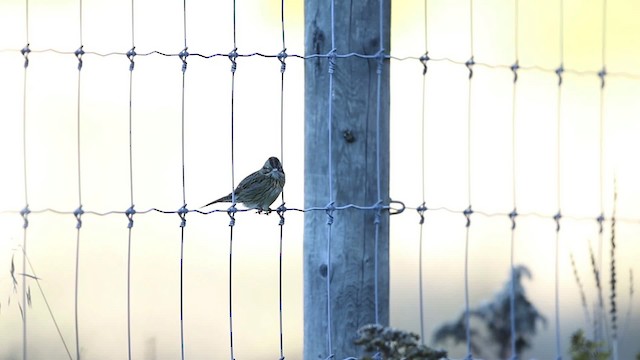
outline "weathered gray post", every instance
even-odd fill
[[[332,199],[335,206],[350,204],[369,206],[381,199],[385,205],[389,203],[389,60],[384,60],[382,66],[379,135],[377,117],[378,59],[346,58],[334,58],[332,105],[332,126],[329,130],[329,58],[305,60],[305,207],[325,207]],[[376,210],[333,210],[333,220],[330,231],[326,211],[312,211],[305,213],[304,252],[304,359],[323,359],[333,354],[335,360],[362,354],[353,343],[358,328],[363,325],[376,322],[375,297],[374,247]],[[335,46],[332,47],[331,0],[305,0],[305,54],[328,54],[334,47],[337,54],[357,53],[374,55],[378,53],[382,42],[385,54],[390,52],[390,0],[383,0],[383,35],[380,39],[380,0],[335,1],[334,14],[334,31]],[[380,218],[377,273],[378,305],[378,322],[387,326],[389,318],[389,214],[382,209]],[[327,299],[327,273],[330,279],[330,296],[331,322],[328,328]],[[331,267],[327,264],[329,230],[331,233]],[[329,178],[329,136],[331,136],[332,177]],[[380,156],[380,172],[378,175],[377,156]],[[378,193],[378,176],[380,176],[380,197]],[[328,193],[331,180],[332,195]]]

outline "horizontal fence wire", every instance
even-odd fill
[[[414,210],[419,220],[421,211],[423,215],[433,212],[458,214],[466,217],[471,214],[483,216],[489,218],[501,218],[512,219],[513,212],[491,212],[480,210],[459,209],[441,206],[432,208],[425,206],[405,206],[401,201],[393,201],[389,204],[378,203],[371,205],[360,205],[354,204],[317,206],[305,208],[287,207],[283,205],[270,211],[283,214],[287,212],[296,212],[303,213],[317,211],[326,211],[354,210],[375,211],[382,210],[389,211],[392,216],[403,213],[407,210]],[[84,210],[83,216],[90,215],[99,216],[122,215],[127,216],[127,223],[132,215],[155,213],[185,215],[189,213],[197,213],[203,215],[208,215],[216,213],[242,213],[256,211],[248,208],[240,209],[231,206],[229,209],[217,209],[206,211],[197,209],[179,208],[175,210],[167,210],[154,208],[138,211],[131,208],[124,210],[113,210],[104,212],[88,210]],[[561,218],[566,220],[581,221],[610,222],[613,218],[600,215],[588,216],[578,216],[563,213]],[[557,213],[525,212],[518,212],[517,217],[545,219],[555,222],[557,218]],[[28,210],[30,215],[49,213],[63,215],[75,215],[77,210],[63,210],[47,208],[46,209]],[[640,224],[640,219],[616,216],[615,221],[619,223],[634,224]],[[0,211],[0,214],[10,214],[21,215],[26,209],[21,210],[8,210]]]
[[[241,53],[234,51],[227,53],[223,52],[210,54],[190,53],[183,49],[179,52],[172,53],[155,50],[139,53],[134,50],[106,52],[99,52],[87,50],[83,50],[83,56],[90,55],[102,57],[122,56],[128,60],[135,56],[158,56],[182,58],[197,57],[205,59],[219,58],[247,58],[256,57],[280,59],[292,58],[306,60],[312,59],[335,58],[385,59],[399,61],[416,61],[424,64],[428,62],[441,62],[465,66],[469,66],[469,60],[461,60],[448,57],[432,57],[427,54],[416,56],[395,56],[380,52],[369,54],[355,52],[343,53],[338,53],[334,51],[323,53],[305,55],[289,54],[285,50],[270,54],[258,52],[246,53]],[[537,71],[552,74],[562,73],[580,76],[595,76],[602,77],[602,69],[577,69],[561,66],[555,68],[538,65],[525,65],[518,64],[518,71]],[[0,53],[21,53],[27,49],[31,53],[50,53],[76,56],[78,50],[40,49],[31,49],[27,46],[22,49],[0,49]],[[499,69],[513,71],[513,64],[503,64],[478,61],[474,59],[473,66],[491,69]],[[621,71],[611,71],[606,69],[606,77],[613,77],[640,80],[640,73]]]

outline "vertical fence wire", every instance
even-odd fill
[[[511,219],[510,259],[510,331],[511,359],[516,360],[518,355],[516,346],[517,340],[516,308],[515,293],[515,283],[516,277],[514,263],[514,259],[516,235],[517,197],[517,173],[516,169],[517,157],[517,86],[519,62],[519,44],[518,40],[519,34],[519,1],[515,0],[514,7],[514,49],[515,61],[511,68],[513,72],[511,128],[512,132],[511,137],[512,183],[512,203],[513,209],[509,216]]]
[[[128,360],[132,359],[131,321],[131,253],[132,233],[134,209],[133,167],[133,153],[132,130],[133,116],[132,112],[133,88],[133,78],[135,47],[135,15],[134,0],[131,0],[131,50],[126,54],[130,61],[129,72],[129,88],[128,111],[128,128],[129,154],[129,176],[130,198],[130,206],[126,213],[126,215],[129,220],[128,226],[127,257],[127,331],[128,353]]]
[[[606,101],[605,103],[606,90],[605,86],[607,73],[606,68],[607,32],[607,0],[603,0],[601,14],[602,18],[601,23],[601,63],[602,67],[598,75],[599,75],[601,82],[599,97],[599,177],[600,215],[599,219],[600,223],[599,240],[599,253],[598,257],[600,278],[602,278],[603,270],[603,255],[604,237],[602,224],[604,220],[604,184],[605,162],[605,138],[606,134],[605,115]],[[613,355],[617,357],[617,342],[610,337],[609,330],[608,319],[606,313],[605,304],[601,295],[599,298],[600,314],[605,331],[604,335],[607,342],[613,345]]]
[[[280,360],[284,360],[283,321],[283,296],[282,298],[283,286],[282,278],[283,272],[283,240],[285,219],[283,210],[285,203],[284,188],[281,193],[282,206],[277,210],[280,217],[279,256],[278,283],[279,309],[279,324]],[[285,20],[285,0],[281,0],[281,22],[282,44],[282,50],[278,57],[281,63],[280,102],[280,157],[281,163],[284,169],[284,90],[286,63]]]
[[[233,17],[232,21],[233,33],[233,50],[229,53],[228,57],[231,62],[231,97],[230,102],[231,140],[231,180],[232,184],[231,195],[231,199],[232,203],[227,212],[230,218],[229,247],[229,277],[228,281],[229,285],[228,289],[229,295],[229,330],[230,352],[230,360],[234,360],[233,322],[233,280],[232,282],[233,259],[232,255],[233,251],[233,231],[235,223],[236,200],[235,187],[235,169],[234,118],[235,79],[237,51],[236,18],[236,1],[232,0],[233,10]]]
[[[177,211],[181,219],[180,230],[180,278],[179,282],[180,318],[180,331],[181,353],[181,360],[185,359],[184,319],[184,299],[183,294],[184,280],[183,276],[184,272],[184,244],[187,208],[186,199],[185,172],[185,90],[187,63],[187,59],[189,55],[187,51],[187,15],[186,0],[183,0],[183,9],[182,13],[184,49],[180,52],[179,57],[182,62],[181,102],[181,163],[182,207]]]
[[[77,221],[75,270],[75,292],[74,297],[76,352],[76,359],[81,360],[80,350],[79,317],[79,287],[80,265],[80,255],[81,225],[82,227],[81,217],[83,213],[82,206],[81,165],[81,73],[83,62],[82,57],[84,53],[83,48],[83,8],[82,0],[79,0],[79,33],[80,47],[75,51],[75,55],[78,60],[77,93],[77,129],[77,170],[78,200],[79,206],[74,212]]]
[[[382,81],[384,62],[384,29],[383,25],[384,13],[384,0],[379,0],[379,41],[380,45],[378,54],[376,96],[376,173],[377,207],[374,219],[374,320],[376,324],[380,324],[379,317],[379,286],[378,282],[379,278],[378,270],[379,266],[379,238],[381,218],[382,203],[381,168],[381,135],[381,103]]]
[[[425,52],[421,60],[423,64],[422,83],[421,112],[421,130],[420,134],[421,154],[421,187],[422,203],[417,209],[420,216],[420,220],[418,258],[418,281],[419,303],[420,329],[420,339],[421,345],[425,346],[424,320],[425,321],[424,315],[423,262],[424,224],[424,213],[426,209],[425,205],[426,201],[425,186],[425,169],[426,165],[425,156],[426,104],[426,97],[427,83],[426,79],[428,55],[428,0],[424,0],[424,12],[423,16],[424,36],[424,46]]]
[[[135,214],[133,196],[133,132],[132,128],[133,122],[133,75],[135,51],[135,15],[134,0],[131,0],[131,50],[126,54],[130,62],[129,67],[129,155],[129,195],[130,205],[125,214],[129,220],[127,235],[127,350],[128,360],[132,359],[131,352],[131,233],[133,226],[133,215]]]
[[[330,7],[331,45],[331,51],[328,60],[328,72],[329,76],[327,129],[328,135],[328,182],[329,202],[327,206],[327,248],[326,261],[327,269],[326,280],[327,302],[327,327],[326,331],[327,343],[327,359],[333,358],[332,329],[331,285],[332,268],[331,259],[332,231],[334,202],[333,197],[333,171],[332,142],[333,138],[332,134],[333,124],[333,76],[336,58],[335,55],[336,50],[335,33],[335,0],[331,0]]]
[[[598,140],[599,150],[598,154],[599,178],[599,190],[598,188],[600,214],[597,219],[599,225],[598,240],[598,275],[602,280],[603,268],[603,248],[604,244],[603,237],[603,227],[605,219],[604,212],[604,155],[605,121],[604,111],[605,107],[605,79],[607,74],[606,69],[606,32],[607,0],[602,0],[601,39],[601,69],[598,74],[600,80],[599,103],[599,117]],[[594,317],[598,320],[597,329],[598,337],[594,340],[605,340],[610,343],[607,319],[605,312],[605,305],[603,300],[602,289],[598,288],[598,316]]]
[[[28,69],[29,61],[28,57],[30,52],[29,47],[29,1],[25,0],[25,35],[26,45],[21,52],[25,59],[23,75],[22,132],[23,175],[24,185],[24,200],[25,206],[21,213],[24,219],[23,230],[23,241],[22,245],[23,249],[22,270],[22,305],[23,309],[22,320],[23,324],[22,329],[22,343],[23,359],[27,359],[28,340],[27,331],[27,289],[26,280],[27,256],[28,222],[27,218],[30,211],[28,204],[27,150],[27,99]]]
[[[471,224],[470,217],[473,211],[471,206],[472,200],[471,182],[472,178],[471,166],[472,162],[471,152],[472,114],[472,85],[474,60],[473,21],[473,0],[469,0],[469,29],[470,51],[470,58],[466,63],[469,73],[468,80],[467,115],[467,193],[468,207],[464,213],[467,219],[465,233],[464,258],[464,293],[465,325],[466,348],[467,352],[466,359],[472,359],[470,319],[469,292],[469,249],[470,227]]]
[[[564,70],[564,2],[559,0],[559,44],[560,64],[556,71],[558,78],[558,82],[556,106],[556,200],[557,214],[553,217],[556,223],[555,242],[554,285],[554,305],[556,352],[556,360],[562,360],[562,354],[560,332],[560,296],[559,291],[560,273],[559,264],[560,228],[560,224],[562,204],[562,152],[561,148],[562,140],[562,77]]]

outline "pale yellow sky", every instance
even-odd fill
[[[602,1],[564,0],[564,46],[561,54],[559,1],[518,1],[517,53],[513,0],[474,1],[473,54],[477,63],[510,66],[518,56],[521,67],[558,68],[562,57],[565,68],[589,73],[565,73],[561,106],[560,201],[564,216],[596,217],[600,212],[599,134],[600,124],[600,83],[595,73],[602,68]],[[32,52],[27,81],[27,144],[29,208],[50,208],[71,211],[78,206],[77,157],[77,61],[73,55]],[[80,93],[82,202],[85,210],[125,210],[129,205],[129,61],[123,56],[100,57],[85,54]],[[633,1],[607,1],[605,64],[608,72],[603,102],[604,138],[603,200],[607,215],[611,211],[614,175],[619,185],[618,216],[640,220],[640,176],[636,156],[640,151],[640,74],[636,69],[640,53],[639,4]],[[174,210],[182,205],[180,120],[182,75],[180,60],[156,55],[137,58],[133,78],[133,129],[134,201],[137,211],[153,207]],[[132,236],[132,334],[134,358],[145,358],[153,342],[159,359],[179,357],[179,217],[153,213],[136,215]],[[83,216],[80,267],[80,342],[86,359],[126,358],[126,290],[127,220],[123,215],[96,216]],[[191,209],[230,191],[230,62],[223,57],[207,60],[191,56],[185,78],[185,200]],[[278,357],[278,217],[239,213],[234,232],[234,349],[236,359]],[[185,232],[185,350],[188,359],[214,353],[228,359],[228,216],[190,214]],[[431,61],[427,78],[425,133],[425,197],[428,208],[443,206],[458,210],[467,208],[467,68],[450,61]],[[558,210],[557,165],[557,77],[551,70],[521,69],[516,91],[516,205],[520,213],[554,214]],[[512,210],[512,71],[478,65],[474,69],[471,110],[471,201],[476,211],[507,213]],[[275,59],[239,58],[235,89],[235,172],[237,181],[280,152],[280,63]],[[416,208],[422,201],[421,144],[422,66],[417,60],[391,61],[391,197]],[[463,307],[464,216],[435,211],[427,212],[424,249],[425,326],[429,342],[434,327],[457,316]],[[27,249],[68,345],[74,350],[75,219],[71,215],[31,214]],[[23,58],[18,52],[0,52],[0,182],[0,211],[24,208],[22,140]],[[555,358],[553,311],[555,224],[550,218],[521,217],[517,221],[515,261],[531,268],[534,278],[525,284],[531,299],[549,320],[525,358]],[[410,209],[391,221],[391,321],[393,326],[418,332],[418,214]],[[470,302],[476,306],[500,289],[508,273],[510,228],[509,218],[473,215],[470,249]],[[561,333],[564,348],[573,330],[585,327],[578,291],[568,262],[573,252],[590,302],[596,297],[588,260],[588,243],[598,248],[597,222],[564,219],[561,234]],[[284,151],[287,207],[303,207],[303,60],[288,58],[285,76]],[[295,359],[302,355],[302,214],[288,213],[285,227],[283,292],[285,357]],[[427,45],[430,57],[465,62],[470,56],[469,0],[428,0]],[[21,354],[21,320],[7,270],[23,239],[22,222],[18,215],[1,213],[0,224],[0,358]],[[29,0],[29,40],[32,50],[54,49],[73,52],[80,45],[78,1]],[[131,1],[84,0],[82,36],[85,51],[126,52],[131,46]],[[139,53],[155,50],[177,54],[184,46],[182,2],[135,1],[135,46]],[[230,3],[187,0],[187,38],[190,53],[228,53],[233,47]],[[261,52],[275,54],[282,50],[279,0],[237,2],[237,44],[239,53]],[[392,54],[399,57],[423,55],[425,48],[424,0],[392,3]],[[32,284],[33,307],[28,311],[31,358],[66,358],[36,285]],[[628,271],[640,257],[640,222],[617,224],[619,309],[628,310]],[[20,49],[26,44],[24,2],[3,0],[0,9],[0,49]],[[303,53],[303,1],[286,1],[286,41],[289,54]],[[640,315],[634,315],[620,350],[627,358],[640,350],[628,339],[640,330]],[[464,348],[451,348],[452,357],[464,357]],[[603,262],[608,265],[607,224]],[[640,312],[636,295],[634,313]]]

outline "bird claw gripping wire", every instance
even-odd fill
[[[279,225],[282,226],[286,223],[285,222],[284,214],[287,210],[286,206],[285,208],[285,203],[283,202],[276,210],[276,212],[280,218],[280,220]]]
[[[180,227],[183,228],[186,226],[186,215],[189,211],[187,208],[187,204],[184,204],[177,212],[181,220],[181,222]]]
[[[228,55],[228,57],[232,64],[231,67],[231,72],[234,73],[235,73],[237,67],[237,63],[236,60],[238,56],[237,49],[238,48],[234,48]]]
[[[423,66],[423,75],[426,75],[428,68],[427,63],[430,59],[429,55],[428,57],[428,52],[424,52],[426,53],[419,58],[419,59]]]
[[[427,208],[424,202],[416,209],[420,217],[420,221],[419,223],[420,225],[424,224],[425,219],[424,214],[428,209]]]
[[[188,50],[187,52],[188,47],[185,47],[178,55],[180,59],[182,62],[182,71],[183,73],[186,71],[187,67],[187,59],[189,55]]]
[[[82,57],[85,53],[83,49],[83,45],[81,45],[74,53],[74,54],[78,60],[78,67],[77,67],[79,71],[82,69],[83,63]]]
[[[27,228],[29,224],[28,220],[28,216],[30,213],[31,212],[27,204],[25,207],[25,208],[20,211],[20,215],[21,215],[24,221],[23,226],[23,228]]]
[[[518,75],[517,71],[518,71],[520,67],[519,65],[519,61],[517,59],[516,61],[510,68],[514,75],[513,81],[514,83],[517,82],[518,79]]]
[[[463,211],[463,215],[465,216],[467,223],[466,222],[466,227],[470,227],[470,223],[471,223],[470,217],[473,213],[473,211],[471,207],[471,205],[469,205],[469,207]]]
[[[515,218],[519,215],[518,214],[515,207],[511,213],[509,213],[509,217],[512,223],[512,225],[511,229],[514,230],[516,226]]]
[[[473,69],[472,69],[475,64],[474,58],[473,55],[470,59],[465,62],[465,66],[466,66],[469,72],[469,74],[468,78],[471,79],[473,75]]]
[[[564,69],[563,64],[561,64],[555,71],[555,72],[558,77],[558,86],[561,86],[563,81],[563,77],[562,76],[565,70]]]
[[[237,211],[237,209],[234,202],[232,205],[232,206],[227,209],[227,213],[230,219],[229,226],[232,227],[235,225],[235,214]]]
[[[27,68],[29,64],[29,61],[28,56],[31,51],[29,47],[29,46],[28,42],[25,47],[20,51],[23,57],[25,58],[24,67]]]
[[[81,217],[84,213],[84,209],[83,211],[82,206],[81,204],[76,210],[74,210],[73,214],[75,217],[77,221],[76,228],[79,229],[81,228],[82,224]]]
[[[556,232],[559,232],[560,230],[560,220],[562,216],[560,210],[559,210],[557,214],[555,214],[553,218],[556,223]]]
[[[286,69],[286,65],[285,61],[288,56],[288,55],[286,52],[286,48],[285,48],[277,55],[277,59],[280,61],[281,65],[281,70],[280,68],[281,73],[284,73]]]
[[[133,71],[134,67],[134,58],[137,54],[135,51],[135,47],[134,45],[126,54],[126,55],[130,62],[129,71]]]
[[[134,209],[134,205],[130,205],[132,206],[126,210],[125,213],[129,222],[127,227],[130,229],[133,227],[133,216],[136,212]]]

